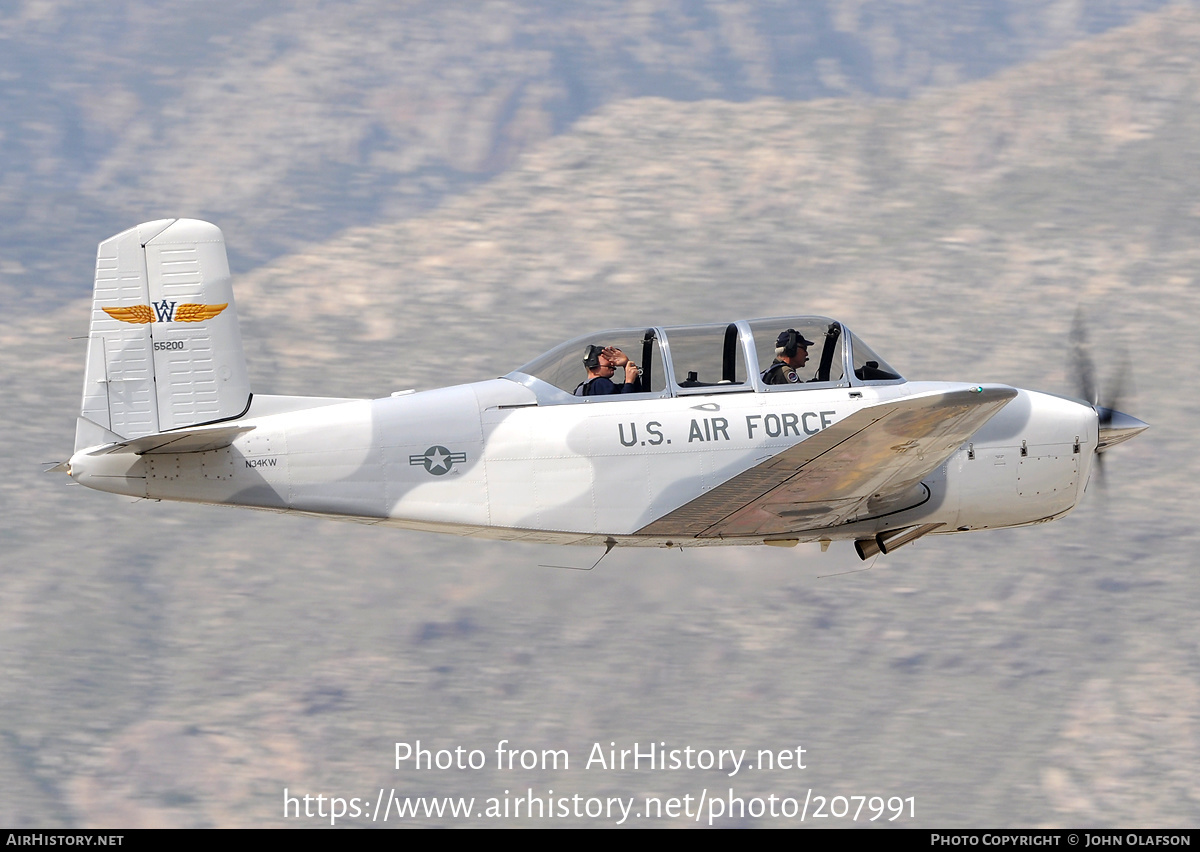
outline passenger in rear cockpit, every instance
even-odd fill
[[[589,396],[640,392],[639,368],[619,349],[611,346],[605,347],[590,344],[585,351],[583,362],[589,377],[574,390],[574,396]],[[624,368],[624,383],[614,383],[613,379],[618,368]]]

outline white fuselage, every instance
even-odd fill
[[[349,400],[312,406],[299,399],[261,397],[238,424],[253,427],[222,449],[188,453],[77,453],[70,462],[72,477],[91,488],[148,498],[256,507],[485,537],[586,544],[614,539],[625,545],[751,544],[758,539],[671,539],[636,534],[645,526],[753,466],[867,406],[904,396],[964,386],[930,382],[804,390],[786,394],[744,393],[633,399],[596,398],[574,404],[540,405],[530,389],[508,378],[371,400]],[[795,540],[848,539],[916,524],[939,523],[943,532],[1025,525],[1051,519],[1071,509],[1083,493],[1097,441],[1097,417],[1090,405],[1023,390],[923,483],[929,494],[919,504],[882,517],[857,518],[839,527],[795,532]]]

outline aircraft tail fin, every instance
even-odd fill
[[[75,451],[116,439],[124,440],[236,418],[247,412],[251,396],[222,232],[212,224],[190,219],[167,219],[141,224],[99,243],[84,388]]]

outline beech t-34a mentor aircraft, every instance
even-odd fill
[[[1147,428],[1140,420],[1099,405],[1004,386],[906,381],[842,323],[822,317],[787,317],[703,325],[607,330],[566,342],[498,379],[371,400],[251,394],[221,231],[206,222],[182,219],[147,222],[99,244],[84,389],[73,455],[64,468],[76,482],[103,491],[146,498],[253,507],[472,536],[581,545],[672,547],[853,541],[864,559],[931,534],[1031,525],[1061,516],[1079,501],[1097,454]],[[598,395],[583,392],[590,368],[601,380]]]

